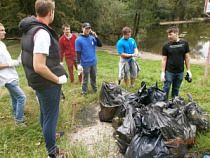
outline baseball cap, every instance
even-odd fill
[[[88,24],[87,22],[83,24],[82,27],[85,28],[90,28],[91,27],[89,23]]]

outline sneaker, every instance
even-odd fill
[[[28,126],[22,122],[15,122],[16,127],[17,126],[26,127]]]
[[[57,157],[61,158],[64,158],[66,154],[66,151],[58,149],[59,150],[55,153],[57,154],[48,155],[48,158],[59,158]]]
[[[56,132],[56,139],[57,139],[64,135],[66,133],[64,132]]]
[[[133,88],[136,86],[132,85],[129,87]]]

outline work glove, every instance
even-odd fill
[[[59,64],[63,66],[65,64],[63,62],[59,62],[61,63]]]
[[[20,65],[20,62],[17,60],[12,60],[8,63],[9,67],[15,67]]]
[[[161,82],[165,82],[166,81],[165,78],[165,72],[162,72],[161,75]]]
[[[187,70],[187,72],[189,76],[189,78],[192,78],[192,74],[190,70]]]
[[[63,76],[58,77],[58,81],[57,84],[63,84],[67,83],[67,79],[66,75],[61,75]]]
[[[137,57],[137,54],[135,53],[130,55],[133,57]]]
[[[141,58],[141,53],[139,51],[137,54],[138,59],[139,58]]]
[[[83,71],[83,67],[79,64],[77,64],[77,71],[79,76],[82,72]]]

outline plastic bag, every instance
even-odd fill
[[[125,154],[125,158],[170,158],[170,153],[166,146],[165,146],[164,142],[161,138],[161,134],[158,135],[160,136],[151,136],[139,134],[136,134],[132,140]]]
[[[190,121],[193,125],[196,125],[198,131],[205,130],[209,129],[208,128],[209,120],[208,113],[203,111],[203,110],[197,103],[193,101],[192,97],[189,92],[188,95],[188,99],[190,102],[185,106],[187,106],[186,109],[186,113]]]
[[[133,107],[131,106],[129,106],[126,111],[126,116],[124,121],[122,125],[118,128],[117,129],[115,133],[115,135],[118,139],[117,138],[117,143],[120,149],[120,151],[124,153],[125,152],[127,148],[130,143],[130,142],[135,135],[136,133],[136,128],[134,118],[132,116],[133,111]]]
[[[138,94],[140,98],[141,103],[144,103],[142,104],[147,105],[151,103],[155,103],[159,101],[165,101],[167,100],[166,95],[166,93],[158,88],[157,83],[156,81],[156,84],[148,89],[146,89],[146,83],[144,82],[142,82],[141,86],[142,86],[140,90],[139,89]]]
[[[119,106],[123,105],[123,104],[125,101],[125,95],[129,94],[129,93],[114,83],[103,82],[102,85],[100,93],[99,101],[100,100],[101,111],[99,112],[99,116],[101,121],[106,121],[111,122],[114,115]]]

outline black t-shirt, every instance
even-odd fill
[[[182,39],[181,39],[177,42],[172,42],[170,41],[166,42],[163,46],[162,53],[163,56],[167,56],[166,68],[166,72],[167,71],[174,73],[179,73],[184,71],[184,64],[185,54],[189,52],[190,52],[188,42]]]

